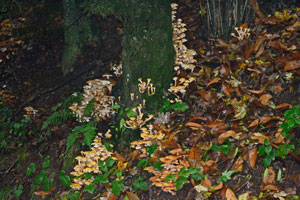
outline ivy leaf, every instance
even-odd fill
[[[92,183],[90,184],[84,188],[84,191],[89,193],[92,194],[93,194],[93,193],[95,189],[94,184]]]
[[[115,180],[111,183],[112,187],[112,193],[117,196],[120,196],[120,193],[123,188],[124,190],[124,184],[122,180],[120,181]]]
[[[28,168],[26,172],[26,176],[30,176],[33,172],[34,174],[36,170],[35,163],[30,163]]]
[[[65,175],[65,171],[63,170],[61,170],[60,173],[59,179],[65,187],[69,187],[71,183],[71,178],[69,176]]]
[[[84,110],[84,115],[90,116],[91,112],[92,113],[94,106],[95,98],[91,99],[87,105]]]

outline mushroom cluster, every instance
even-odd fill
[[[189,49],[183,44],[187,41],[185,31],[186,33],[186,24],[182,22],[182,19],[177,19],[176,16],[177,8],[178,4],[174,3],[171,4],[172,10],[172,18],[173,38],[173,42],[174,48],[176,53],[174,71],[179,72],[180,67],[185,70],[188,70],[193,71],[195,67],[196,59],[194,59],[195,54],[196,56],[196,51],[191,49]]]
[[[133,116],[128,119],[130,120],[126,120],[124,126],[127,128],[132,129],[136,129],[140,128],[147,122],[153,118],[154,116],[150,114],[148,116],[146,119],[143,119],[144,115],[144,113],[142,113],[142,106],[140,103],[138,106],[132,109],[133,111],[137,113],[137,116],[135,117]]]
[[[118,64],[120,65],[114,64],[111,68],[111,69],[115,75],[115,76],[120,77],[122,75],[123,71],[122,63]]]
[[[176,96],[176,98],[175,100],[180,98],[180,96],[184,96],[186,92],[186,88],[188,87],[191,82],[195,81],[195,78],[193,77],[186,78],[182,77],[182,78],[177,77],[173,77],[174,82],[174,86],[172,83],[171,86],[168,90],[168,91]]]
[[[73,104],[69,107],[75,114],[79,119],[80,122],[86,121],[90,121],[91,117],[106,119],[110,118],[115,112],[111,107],[114,103],[114,97],[110,95],[112,88],[113,85],[109,79],[112,75],[108,74],[104,74],[103,76],[107,80],[97,79],[87,81],[87,85],[84,86],[83,100],[80,104],[76,103]],[[91,116],[87,116],[83,113],[86,107],[91,101],[93,104],[93,112],[92,110]],[[76,95],[76,92],[75,94],[72,95]]]
[[[147,125],[147,128],[145,127],[140,128],[141,132],[141,137],[144,139],[142,140],[135,141],[131,143],[131,147],[134,149],[142,151],[140,152],[142,153],[138,156],[142,158],[147,157],[146,147],[150,146],[155,143],[153,142],[162,141],[165,135],[161,130],[156,130],[154,129],[152,124],[148,124],[150,125]]]
[[[235,30],[238,34],[237,36],[235,33],[231,33],[231,36],[235,37],[240,41],[246,39],[248,39],[250,35],[250,30],[249,28],[245,28],[241,26],[242,27],[236,27],[234,28]]]
[[[97,174],[101,173],[98,163],[100,160],[104,161],[108,158],[111,158],[116,160],[116,158],[112,156],[112,152],[107,151],[106,147],[102,144],[102,133],[98,133],[98,134],[93,141],[91,151],[81,151],[82,156],[77,156],[76,159],[79,163],[74,167],[74,171],[70,173],[72,174],[71,175],[75,176],[74,181],[74,183],[70,185],[74,190],[78,190],[85,186],[89,185],[94,179],[94,177],[88,178],[90,179],[86,179],[83,177],[79,177],[82,175],[86,173],[90,173]],[[108,130],[109,131],[105,134],[106,138],[110,136],[110,130]]]
[[[26,118],[27,117],[28,118],[32,118],[36,117],[38,110],[37,110],[30,106],[26,107],[24,109],[26,112],[26,114],[22,115]]]
[[[176,177],[181,168],[185,167],[186,168],[190,167],[188,161],[184,158],[187,156],[184,150],[180,148],[178,148],[170,151],[168,156],[159,159],[163,163],[162,165],[163,169],[160,171],[156,169],[152,166],[147,167],[144,169],[150,173],[155,174],[150,179],[152,182],[152,184],[158,187],[161,187],[163,191],[171,193],[173,195],[175,195],[176,189],[176,182],[172,182],[172,180],[168,181],[170,182],[165,182],[164,179],[170,174],[174,174],[175,176]]]
[[[151,84],[151,78],[147,78],[147,82],[143,81],[142,78],[139,78],[138,81],[139,83],[138,84],[139,92],[143,94],[147,89],[147,95],[150,96],[154,95],[155,94],[156,86],[155,88],[152,82]]]

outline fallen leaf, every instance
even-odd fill
[[[232,169],[238,171],[242,171],[243,167],[243,165],[242,165],[244,161],[242,157],[243,156],[239,156],[238,158],[234,163],[232,167]]]
[[[299,184],[300,182],[300,173],[299,173],[295,175],[294,176],[293,181],[297,184]]]
[[[270,104],[269,101],[272,97],[273,96],[269,94],[265,94],[261,96],[258,100],[259,101],[264,105],[266,105],[266,106]]]
[[[219,190],[223,188],[223,182],[220,182],[218,185],[210,187],[209,190],[210,191],[215,191]]]
[[[275,182],[275,172],[271,166],[270,168],[269,166],[267,175],[263,177],[263,182],[265,185],[274,184]]]
[[[280,191],[280,190],[277,186],[273,185],[267,185],[263,187],[261,187],[262,192],[263,191],[271,190],[276,191]]]
[[[242,193],[244,194],[239,195],[238,200],[248,200],[249,194],[247,191],[246,193]]]
[[[117,159],[118,161],[125,162],[126,160],[122,155],[117,152],[115,152],[114,155]]]
[[[255,140],[256,138],[260,144],[264,144],[265,139],[267,139],[269,142],[270,140],[269,139],[270,138],[260,133],[254,133],[253,137],[252,135],[251,138]]]
[[[223,144],[226,138],[228,138],[236,135],[236,132],[232,130],[228,130],[230,131],[225,131],[227,132],[220,134],[222,135],[219,135],[218,139],[218,143],[221,144]]]
[[[197,130],[202,127],[202,125],[198,123],[194,122],[186,122],[185,126],[188,127],[192,128],[193,130]]]
[[[229,90],[230,87],[228,83],[223,83],[222,86],[222,90],[227,97],[231,98],[230,89]]]
[[[278,131],[275,135],[275,139],[274,143],[277,144],[284,144],[284,139],[285,139],[283,135],[279,132]]]
[[[203,186],[208,188],[212,186],[210,185],[212,185],[210,180],[206,177],[204,180],[201,180],[200,184],[203,185]]]
[[[258,39],[256,41],[254,47],[255,45],[255,51],[257,51],[262,45],[267,38],[268,37],[263,36]]]
[[[248,158],[250,167],[253,168],[255,167],[257,156],[257,148],[255,147],[253,148],[252,149],[248,151]]]
[[[256,120],[252,121],[248,127],[249,128],[259,125],[259,119],[254,119]]]
[[[295,60],[297,61],[291,61],[286,64],[284,68],[285,71],[294,70],[299,68],[300,66],[300,60]]]
[[[188,158],[196,160],[197,160],[201,159],[199,158],[199,154],[197,148],[194,147],[189,150]]]
[[[272,88],[274,93],[277,94],[281,92],[282,90],[283,92],[283,88],[281,86],[277,85],[278,86],[273,86]]]
[[[214,79],[210,81],[207,85],[207,87],[208,87],[213,84],[218,82],[222,79],[220,78],[214,78]]]
[[[208,187],[202,186],[204,185],[198,184],[200,185],[196,185],[194,188],[198,193],[207,192],[208,191]]]
[[[287,103],[282,103],[284,104],[281,104],[275,107],[274,109],[289,109],[293,107],[291,105]]]
[[[225,194],[226,200],[237,200],[237,199],[233,191],[229,188],[228,187]]]
[[[211,122],[206,126],[209,128],[214,132],[212,133],[219,133],[226,129],[226,127],[223,123],[222,121],[217,120],[212,122]]]
[[[132,192],[126,191],[126,193],[129,199],[132,200],[139,200],[139,198],[136,194]]]
[[[252,90],[246,89],[246,91],[254,94],[262,94],[265,90],[265,88],[264,88],[260,90]]]

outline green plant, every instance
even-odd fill
[[[14,186],[13,191],[14,197],[18,199],[21,195],[23,191],[23,185],[21,184],[22,185]]]
[[[161,110],[160,108],[160,112],[167,112],[173,110],[178,111],[179,109],[182,113],[183,112],[187,111],[189,107],[188,106],[185,102],[176,102],[173,104],[169,101],[165,101],[163,104]]]
[[[266,168],[267,167],[271,164],[271,162],[275,160],[275,151],[273,151],[273,149],[270,143],[266,138],[264,141],[264,145],[260,146],[258,151],[258,155],[261,156],[265,155],[263,159],[263,164]]]
[[[147,183],[143,180],[141,176],[139,176],[138,179],[133,182],[133,187],[135,190],[139,190],[140,189],[146,191],[147,191],[148,187]]]
[[[222,172],[222,174],[220,178],[218,178],[218,183],[223,182],[223,183],[226,182],[231,179],[232,174],[237,172],[233,170],[228,170],[230,171],[226,171]]]
[[[61,170],[60,173],[59,179],[61,182],[65,187],[69,187],[71,184],[71,178],[69,176],[65,175],[65,171],[63,170]]]
[[[45,170],[41,170],[41,171],[36,177],[32,186],[32,190],[35,190],[40,188],[42,190],[46,192],[48,192],[53,186],[53,184],[49,179]],[[43,186],[43,187],[40,186],[44,185]]]
[[[229,140],[227,139],[226,139],[224,144],[220,145],[213,144],[210,149],[212,150],[216,150],[216,152],[220,152],[221,151],[225,154],[227,154],[232,147],[232,146]]]
[[[70,148],[75,142],[79,135],[83,134],[84,138],[82,144],[84,144],[90,147],[91,147],[91,144],[96,134],[96,128],[94,125],[94,121],[90,121],[90,122],[82,124],[83,125],[77,126],[75,127],[69,135],[67,139],[66,147],[66,151],[68,151]]]
[[[36,168],[35,163],[30,163],[30,164],[26,172],[26,176],[30,176],[32,174],[36,172]]]
[[[3,200],[7,200],[11,199],[12,195],[11,196],[11,191],[10,187],[3,187],[5,188],[1,188],[0,191],[0,199]]]
[[[165,177],[164,181],[167,182],[171,180],[173,181],[171,182],[176,182],[176,190],[180,190],[183,186],[184,184],[188,182],[189,177],[191,176],[191,178],[195,181],[204,180],[205,178],[203,174],[201,172],[200,174],[200,169],[196,168],[189,168],[187,169],[184,167],[180,169],[180,170],[176,175],[171,173]]]
[[[282,128],[282,130],[281,132],[284,137],[287,137],[287,132],[288,134],[291,130],[291,129],[299,127],[300,123],[300,106],[293,106],[291,109],[287,110],[284,114],[285,121],[280,125],[280,128]]]

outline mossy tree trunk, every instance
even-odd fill
[[[159,109],[162,104],[163,99],[172,80],[175,51],[173,46],[172,35],[171,6],[168,0],[131,0],[126,2],[123,9],[124,27],[124,32],[122,44],[123,50],[122,54],[123,72],[121,83],[121,101],[126,107],[135,106],[141,103],[143,99],[146,99],[146,104],[147,112],[153,113]],[[145,82],[147,78],[151,78],[151,82],[156,88],[156,93],[152,96],[147,96],[147,90],[144,94],[140,94],[138,90],[138,78],[142,78]],[[130,97],[130,93],[134,93],[139,98],[135,98],[133,102]]]
[[[76,56],[80,54],[82,47],[87,41],[94,40],[98,40],[98,35],[97,28],[93,28],[93,25],[95,25],[90,17],[88,17],[82,13],[82,11],[80,8],[81,0],[62,0],[63,4],[64,20],[64,32],[65,44],[63,53],[62,58],[62,71],[64,75],[68,74],[68,73],[73,71],[73,66],[76,61]]]

